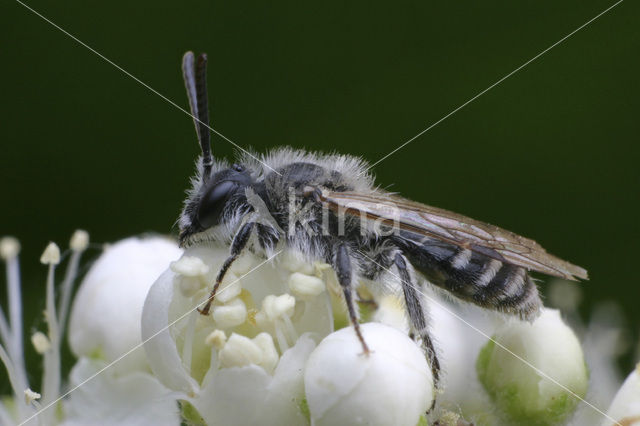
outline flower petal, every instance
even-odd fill
[[[169,310],[174,294],[174,282],[175,275],[171,270],[167,270],[153,285],[147,295],[142,314],[142,338],[144,342],[144,349],[151,369],[161,382],[170,389],[188,393],[192,393],[198,386],[194,379],[190,377],[184,367],[174,339],[171,335],[169,323]]]
[[[180,425],[180,417],[175,395],[171,395],[169,390],[160,384],[158,380],[148,373],[140,372],[132,372],[123,376],[116,375],[114,371],[110,369],[100,372],[107,364],[103,361],[89,359],[82,357],[73,368],[70,377],[71,386],[79,386],[64,403],[65,419],[61,426],[69,426],[118,425],[125,424],[129,426],[157,425],[166,426]],[[92,377],[99,372],[98,376]]]
[[[299,408],[304,398],[303,373],[304,365],[315,344],[309,335],[303,335],[297,342],[295,346],[284,353],[275,370],[273,377],[258,365],[248,365],[241,367],[222,368],[208,383],[196,398],[191,401],[208,425],[259,424],[263,426],[306,425],[307,420]]]

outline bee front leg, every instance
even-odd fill
[[[250,239],[251,233],[255,226],[255,222],[246,222],[239,230],[234,237],[231,246],[230,255],[223,264],[218,274],[213,288],[210,293],[205,305],[202,309],[198,308],[198,311],[203,315],[208,315],[211,305],[213,302],[218,289],[228,270],[233,263],[240,255]]]
[[[437,387],[439,383],[440,375],[440,364],[432,341],[427,327],[425,313],[423,309],[420,291],[416,288],[416,284],[412,282],[411,275],[409,271],[406,258],[401,253],[397,253],[394,258],[394,262],[402,282],[402,287],[405,299],[405,303],[409,318],[413,329],[421,338],[423,348],[426,353],[432,371],[434,383]]]
[[[362,345],[364,355],[368,355],[370,351],[362,335],[358,319],[354,298],[352,280],[352,261],[349,249],[345,244],[338,245],[333,263],[336,274],[343,291],[350,321],[353,326],[357,336]]]

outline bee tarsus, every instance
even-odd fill
[[[352,257],[348,247],[343,243],[339,243],[336,248],[336,252],[333,264],[334,269],[340,285],[343,290],[346,305],[350,321],[354,328],[356,334],[362,346],[364,355],[369,355],[370,351],[361,332],[354,300],[354,296],[352,263]]]
[[[401,280],[402,288],[405,300],[405,305],[414,335],[417,334],[420,338],[423,349],[427,356],[432,371],[434,384],[438,387],[440,379],[440,364],[432,341],[427,326],[419,290],[416,283],[412,280],[406,258],[402,254],[398,252],[393,259]]]

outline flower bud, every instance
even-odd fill
[[[602,426],[609,426],[617,422],[623,425],[635,425],[640,424],[640,362],[627,378],[615,396],[608,410],[607,415],[609,418],[603,421]]]
[[[109,363],[133,348],[141,342],[140,322],[143,304],[149,288],[170,263],[181,255],[181,251],[174,242],[164,238],[153,237],[144,239],[134,238],[125,239],[107,248],[100,258],[95,262],[83,281],[74,300],[71,312],[68,337],[72,350],[76,356],[98,357]],[[120,372],[148,369],[144,351],[140,348],[119,361],[114,367]]]
[[[307,361],[305,375],[305,390],[312,424],[319,426],[325,425],[352,424],[356,418],[359,424],[376,425],[398,425],[415,426],[431,404],[434,394],[432,374],[422,351],[407,335],[389,326],[376,323],[366,323],[361,326],[363,336],[371,351],[368,355],[362,353],[362,347],[352,326],[342,329],[327,336],[312,353]]]
[[[566,389],[583,398],[586,392],[588,383],[588,374],[580,344],[574,333],[562,320],[558,310],[544,309],[540,317],[532,323],[522,322],[510,322],[498,328],[492,340],[485,345],[478,356],[476,366],[480,381],[504,416],[513,424],[542,425],[551,425],[561,423],[573,412],[579,400]]]

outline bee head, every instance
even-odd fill
[[[217,171],[213,170],[213,160],[210,143],[210,134],[206,79],[206,66],[207,58],[206,54],[199,55],[196,61],[192,52],[188,52],[183,56],[182,69],[190,107],[202,153],[199,166],[199,177],[194,180],[194,188],[189,194],[180,219],[180,242],[182,246],[187,245],[192,241],[194,235],[224,223],[242,210],[241,203],[246,200],[245,189],[254,183],[250,172],[243,165],[235,164],[227,168],[216,167]]]
[[[188,200],[182,214],[180,238],[181,245],[187,244],[192,235],[225,223],[237,213],[243,210],[242,206],[246,204],[245,189],[254,183],[250,173],[243,165],[235,164],[229,168],[221,170],[215,173],[205,182],[201,185],[197,195]]]

